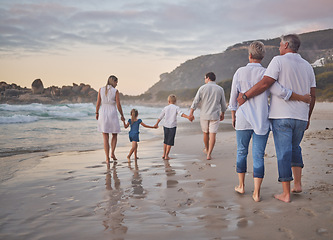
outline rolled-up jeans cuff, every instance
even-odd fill
[[[293,178],[292,177],[289,177],[285,178],[278,178],[278,181],[281,182],[288,182],[293,181]]]
[[[304,164],[302,163],[291,163],[291,166],[294,167],[299,167],[303,168],[304,166]]]

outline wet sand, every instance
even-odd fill
[[[217,140],[211,161],[207,161],[203,153],[202,136],[197,130],[192,134],[177,131],[176,146],[171,149],[171,160],[167,161],[161,160],[163,140],[140,142],[138,152],[139,160],[128,163],[126,157],[131,146],[117,148],[118,161],[108,165],[104,163],[104,154],[103,150],[88,152],[70,152],[49,156],[43,159],[34,167],[16,172],[14,177],[2,183],[0,190],[0,239],[160,239],[322,239],[333,239],[333,105],[323,103],[316,106],[310,128],[306,133],[302,143],[304,162],[303,179],[303,193],[293,194],[291,203],[283,203],[273,198],[273,194],[278,193],[282,190],[281,184],[277,182],[277,170],[274,143],[271,134],[267,145],[265,161],[266,174],[261,191],[262,202],[257,203],[252,200],[253,181],[252,174],[252,162],[250,153],[244,195],[237,194],[233,187],[239,182],[235,173],[236,145],[235,131],[230,131],[230,126],[223,125],[217,136]]]

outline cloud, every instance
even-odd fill
[[[333,18],[331,12],[333,4],[330,0],[307,1],[301,0],[288,0],[274,1],[260,0],[246,1],[242,0],[226,1],[217,0],[206,2],[198,0],[170,1],[142,1],[138,0],[124,1],[64,1],[28,1],[6,0],[0,9],[0,53],[14,53],[18,51],[28,53],[45,52],[70,51],[73,47],[85,45],[103,47],[108,51],[143,54],[147,52],[162,56],[175,56],[179,55],[192,56],[214,52],[221,51],[230,45],[238,42],[252,39],[276,37],[286,32],[294,32],[299,33],[303,30],[313,30],[332,27]]]

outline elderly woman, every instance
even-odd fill
[[[121,120],[123,121],[125,120],[120,102],[119,96],[119,92],[116,88],[118,81],[116,76],[111,75],[108,79],[106,86],[100,88],[99,91],[96,106],[96,118],[98,121],[98,131],[102,132],[103,136],[104,144],[104,148],[106,156],[106,162],[109,163],[110,159],[109,152],[110,154],[109,136],[110,132],[112,134],[111,145],[111,158],[116,161],[115,150],[117,142],[117,134],[120,133],[120,125],[117,110],[117,108],[121,116]]]
[[[234,74],[229,104],[229,108],[232,113],[232,122],[233,126],[236,130],[237,146],[237,163],[236,172],[238,173],[239,185],[235,187],[235,191],[242,194],[245,193],[245,174],[247,170],[247,159],[249,143],[252,137],[253,174],[254,182],[254,191],[252,196],[255,202],[260,201],[260,190],[264,175],[264,157],[266,145],[270,129],[270,123],[268,117],[269,109],[268,98],[270,93],[278,96],[286,100],[299,100],[309,102],[311,96],[302,96],[294,93],[290,90],[284,88],[275,82],[270,89],[253,98],[249,99],[242,105],[238,108],[237,99],[239,93],[243,93],[248,90],[263,78],[266,69],[260,64],[265,54],[265,48],[263,43],[259,41],[253,41],[248,48],[249,58],[249,63],[245,66],[238,69]]]

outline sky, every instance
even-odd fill
[[[206,0],[79,0],[0,0],[0,81],[17,84],[23,87],[31,88],[31,83],[38,78],[43,81],[44,87],[69,85],[82,83],[91,85],[96,90],[105,85],[109,75],[115,75],[119,78],[118,87],[119,91],[128,95],[138,95],[143,93],[159,80],[160,74],[172,71],[184,62],[202,55],[220,53],[230,46],[244,41],[275,38],[285,34],[294,33],[298,34],[311,31],[333,28],[333,0],[327,0]]]

